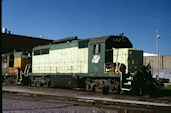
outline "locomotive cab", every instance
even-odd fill
[[[142,68],[143,64],[143,51],[132,48],[113,48],[110,54],[110,56],[110,57],[113,57],[111,58],[106,58],[109,60],[109,59],[112,61],[105,63],[105,72],[112,73],[112,72],[115,73],[119,71],[120,71],[125,74],[132,73],[133,73],[137,70],[141,68]],[[109,57],[109,55],[108,53],[106,56],[108,55],[108,57]]]
[[[3,81],[9,84],[15,84],[19,82],[22,77],[21,78],[23,71],[24,73],[26,65],[31,63],[31,53],[27,51],[17,52],[15,51],[10,53],[4,54],[2,56],[2,73],[3,79],[4,77],[6,81]]]
[[[117,93],[119,90],[124,91],[131,91],[132,89],[131,83],[133,79],[133,75],[135,74],[137,70],[141,69],[143,66],[143,51],[132,48],[132,45],[128,38],[124,36],[105,36],[107,37],[102,37],[93,39],[89,42],[88,46],[89,50],[88,63],[88,71],[91,77],[89,81],[85,83],[89,83],[92,88],[95,87],[103,87],[104,90],[108,90],[112,92],[113,89],[117,89]],[[116,88],[111,88],[114,86]]]
[[[138,50],[134,49],[132,49],[132,45],[128,38],[123,36],[108,36],[104,37],[97,38],[90,40],[90,41],[88,45],[89,50],[89,54],[88,58],[89,63],[88,72],[91,73],[101,76],[104,76],[105,74],[113,74],[114,77],[119,71],[119,68],[126,66],[126,73],[128,73],[128,67],[131,65],[131,62],[135,64],[136,66],[136,63],[140,65],[139,66],[135,68],[138,68],[141,64],[142,66],[142,57],[137,57],[141,59],[139,59],[135,60],[132,54],[141,56],[142,55],[142,51],[137,54],[138,52]],[[134,71],[135,66],[132,65],[129,69],[130,70]],[[135,61],[132,61],[133,59]],[[137,61],[141,60],[140,61],[140,62]],[[105,75],[107,76],[109,75]]]

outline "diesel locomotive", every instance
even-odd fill
[[[1,64],[2,71],[2,75],[3,81],[4,83],[16,85],[17,84],[21,84],[22,81],[26,73],[28,73],[28,67],[30,72],[31,70],[30,68],[32,60],[31,55],[32,52],[26,51],[22,51],[18,52],[14,50],[14,51],[9,53],[3,54],[1,55],[2,59],[2,66]]]
[[[115,93],[124,93],[129,92],[139,94],[147,93],[151,91],[153,86],[153,80],[152,76],[150,72],[143,64],[143,51],[133,48],[132,44],[127,37],[121,35],[117,36],[104,36],[95,38],[83,39],[78,39],[76,36],[58,40],[53,41],[53,43],[48,44],[34,47],[31,54],[31,62],[24,66],[26,67],[20,75],[18,73],[17,78],[21,79],[22,83],[33,86],[47,86],[51,87],[74,88],[84,88],[87,90],[89,90],[106,93],[110,92]],[[30,68],[33,71],[29,72]]]

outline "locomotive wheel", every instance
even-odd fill
[[[51,80],[48,80],[48,84],[47,84],[50,89],[51,86]]]
[[[122,95],[126,94],[125,93],[125,91],[121,90],[120,93]]]
[[[140,96],[143,95],[143,92],[141,87],[139,87],[139,93],[138,93]]]
[[[135,92],[135,95],[142,96],[143,94],[143,89],[140,87],[138,87]]]
[[[102,93],[105,94],[109,94],[109,86],[104,86],[103,89]]]
[[[93,91],[96,92],[96,85],[93,86]]]

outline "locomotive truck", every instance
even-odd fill
[[[31,63],[32,72],[28,73],[28,70],[25,71],[23,78],[30,78],[28,84],[32,86],[47,86],[52,87],[75,88],[84,88],[87,90],[91,90],[106,93],[110,92],[115,93],[123,93],[130,92],[138,94],[149,93],[153,87],[153,79],[151,74],[143,64],[143,51],[133,48],[132,44],[127,37],[122,35],[117,36],[104,36],[95,38],[83,39],[78,39],[76,36],[58,40],[53,41],[53,43],[34,47],[32,51],[32,65]]]

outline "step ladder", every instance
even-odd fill
[[[125,91],[131,91],[131,88],[133,77],[130,76],[127,78],[126,79],[127,82],[123,83],[123,85],[124,87],[120,90]]]
[[[28,73],[30,69],[30,64],[26,64],[24,72],[24,77],[27,77],[28,75]]]

